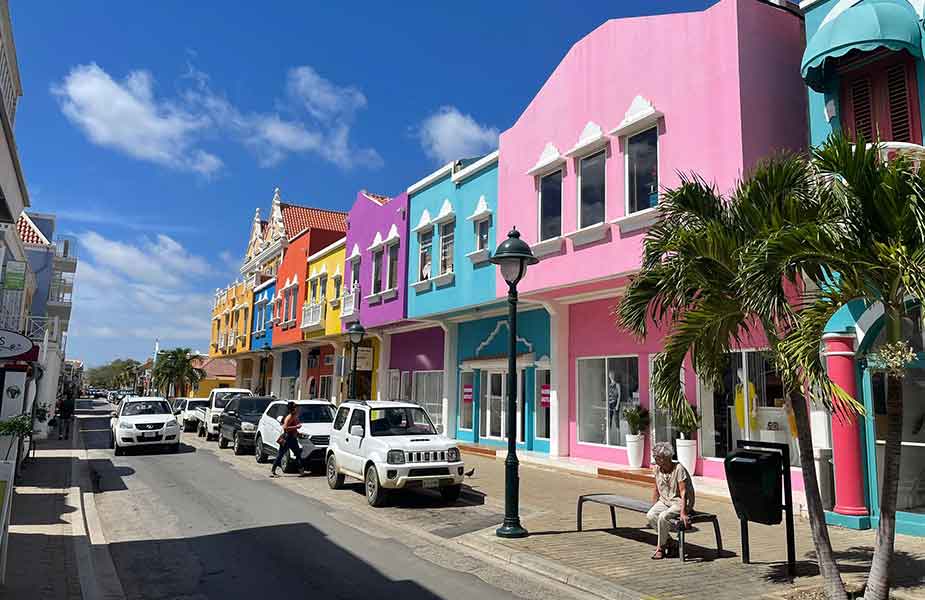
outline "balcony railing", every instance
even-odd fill
[[[24,316],[0,312],[0,328],[18,332],[38,343],[43,342],[47,338],[49,342],[56,342],[63,341],[66,336],[68,321],[63,320],[56,317]]]
[[[900,156],[904,156],[913,162],[915,168],[918,169],[921,163],[925,162],[925,146],[913,143],[889,141],[891,142],[881,142],[879,145],[881,159],[885,161],[893,159]]]
[[[303,307],[302,322],[302,329],[310,331],[324,327],[324,323],[326,302],[323,299],[316,303],[307,304]]]
[[[55,256],[57,259],[72,260],[77,260],[78,256],[77,251],[78,244],[76,238],[69,236],[57,236],[54,242],[55,248]]]
[[[343,294],[341,306],[341,318],[345,318],[352,317],[358,310],[358,301],[361,296],[359,287],[355,287],[351,292]]]

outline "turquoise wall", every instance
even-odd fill
[[[439,287],[432,285],[429,290],[418,292],[409,286],[407,306],[409,318],[433,316],[488,302],[495,299],[495,268],[488,260],[475,266],[466,255],[476,249],[475,224],[466,218],[473,214],[482,195],[492,213],[489,222],[490,228],[488,249],[493,252],[497,244],[494,223],[497,210],[498,178],[497,161],[474,175],[454,184],[449,174],[410,197],[408,222],[411,230],[417,226],[424,210],[428,211],[432,219],[437,217],[445,200],[449,200],[455,213],[454,240],[454,267],[455,277],[453,283]],[[421,267],[419,258],[420,235],[412,231],[409,235],[408,284],[418,281]],[[433,277],[438,274],[440,240],[439,227],[433,226],[434,266],[432,270]]]

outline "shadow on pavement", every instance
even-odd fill
[[[110,459],[89,459],[88,464],[93,492],[96,493],[127,490],[128,488],[123,479],[131,476],[135,474],[135,469],[130,467],[114,465]]]
[[[465,490],[455,502],[447,502],[443,500],[438,491],[421,489],[400,489],[398,490],[390,490],[387,497],[386,506],[403,509],[442,508],[481,506],[485,504],[485,494],[475,494],[469,495]],[[349,489],[365,497],[365,488],[363,482],[349,482],[344,485],[344,489]]]
[[[437,596],[414,581],[391,579],[369,564],[341,547],[307,522],[254,528],[198,537],[111,543],[110,550],[127,598],[133,600],[152,598],[214,598],[247,599],[272,597],[295,598],[403,598],[425,600],[439,600]]]
[[[912,588],[925,585],[925,560],[904,551],[894,550],[892,561],[892,570],[891,583],[894,588]],[[869,572],[874,548],[865,546],[856,546],[841,550],[836,550],[834,554],[840,570],[843,575]],[[767,580],[773,582],[786,582],[792,579],[788,573],[786,563],[762,563],[754,562],[755,565],[765,565],[768,570],[763,577]],[[819,575],[819,569],[815,559],[815,552],[811,551],[806,554],[806,560],[797,560],[797,577]]]

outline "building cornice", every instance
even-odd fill
[[[455,160],[447,163],[435,171],[409,186],[406,190],[408,194],[413,194],[431,185],[440,179],[452,173],[453,170],[456,164]]]

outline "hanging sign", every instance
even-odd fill
[[[19,357],[32,349],[33,345],[32,341],[28,338],[17,332],[6,330],[0,330],[0,359],[7,359],[15,357]]]
[[[551,388],[550,384],[545,384],[541,386],[541,397],[540,401],[541,407],[546,408],[550,408]]]
[[[473,403],[473,387],[470,383],[469,385],[463,385],[463,403]]]
[[[361,347],[356,348],[356,371],[373,371],[373,349],[370,347]]]
[[[24,290],[25,284],[26,261],[8,261],[6,265],[6,271],[3,283],[3,288],[7,290]]]

